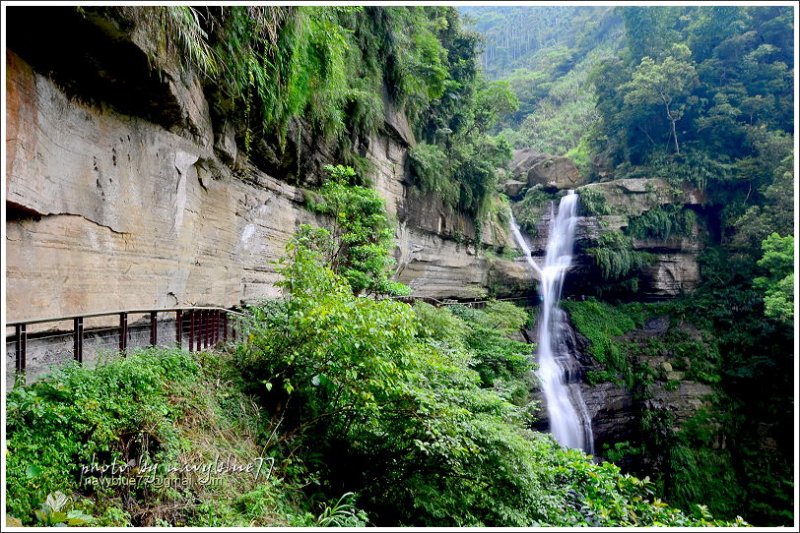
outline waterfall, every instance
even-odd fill
[[[533,259],[531,250],[522,236],[521,232],[512,214],[511,217],[511,229],[516,241],[522,250],[523,254],[526,258],[529,265],[541,276],[542,272]]]
[[[512,232],[527,258],[528,262],[539,275],[542,302],[538,326],[537,360],[539,367],[537,374],[541,383],[549,418],[551,433],[562,446],[581,449],[590,454],[594,453],[591,423],[580,389],[580,368],[574,356],[566,347],[564,335],[568,327],[565,313],[558,306],[565,276],[571,265],[577,216],[578,196],[571,189],[560,201],[557,213],[553,213],[554,207],[551,203],[550,230],[547,245],[544,266],[540,268],[533,259],[528,246],[512,217]]]

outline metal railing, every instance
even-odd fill
[[[6,323],[6,382],[9,386],[22,376],[27,383],[56,366],[74,360],[80,363],[94,364],[106,355],[125,355],[129,349],[145,347],[186,348],[190,351],[198,351],[220,346],[244,337],[244,332],[249,326],[250,315],[235,310],[216,307],[175,307],[177,308],[115,311],[51,318],[35,319]],[[439,299],[422,296],[392,297],[403,302],[425,301],[437,307],[455,305],[483,308],[490,300],[471,300]],[[529,296],[499,299],[493,301],[530,300]]]
[[[186,348],[190,351],[198,351],[220,346],[241,337],[248,324],[249,316],[235,310],[216,307],[179,307],[166,309],[128,310],[86,314],[54,318],[36,319],[6,323],[6,352],[7,384],[12,384],[22,375],[27,383],[58,365],[73,359],[80,363],[95,363],[106,354],[125,354],[131,348],[143,347]]]

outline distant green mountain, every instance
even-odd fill
[[[588,52],[599,45],[610,42],[621,43],[623,36],[621,20],[612,7],[599,6],[551,7],[466,7],[460,8],[461,13],[473,20],[474,27],[485,39],[485,49],[482,57],[484,70],[489,78],[496,79],[504,78],[519,68],[532,70],[550,63],[548,50],[558,49],[566,51],[555,66],[556,73],[565,74]]]
[[[622,18],[613,7],[576,6],[572,7],[463,7],[461,11],[485,40],[481,61],[487,77],[507,81],[520,102],[519,109],[502,123],[502,134],[516,148],[530,147],[541,152],[570,155],[578,164],[588,165],[588,151],[580,142],[596,120],[594,91],[587,80],[591,68],[605,58],[618,54],[626,42]]]

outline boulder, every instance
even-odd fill
[[[577,168],[571,160],[562,156],[555,156],[539,153],[529,149],[515,150],[512,166],[514,179],[525,182],[530,186],[539,184],[550,189],[572,189],[585,184],[585,179],[581,177]]]
[[[528,184],[531,186],[540,184],[547,188],[563,190],[564,189],[573,189],[585,183],[574,163],[569,159],[565,157],[549,157],[535,164],[528,172]]]
[[[527,175],[529,171],[534,165],[548,157],[546,154],[536,152],[529,148],[525,148],[514,151],[512,163],[512,173],[515,178],[522,181],[527,181]]]
[[[511,198],[515,198],[519,196],[523,189],[527,186],[527,182],[520,181],[514,180],[510,180],[505,182],[502,186],[502,190],[505,194]]]

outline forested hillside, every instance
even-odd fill
[[[561,154],[568,153],[576,159],[586,156],[585,142],[580,145],[587,132],[598,119],[596,94],[588,76],[599,62],[616,54],[624,47],[625,35],[621,17],[615,9],[608,7],[580,7],[502,8],[464,7],[462,11],[486,40],[482,57],[485,73],[491,78],[506,83],[520,101],[518,111],[503,117],[503,136],[516,148],[530,147],[542,152]]]

